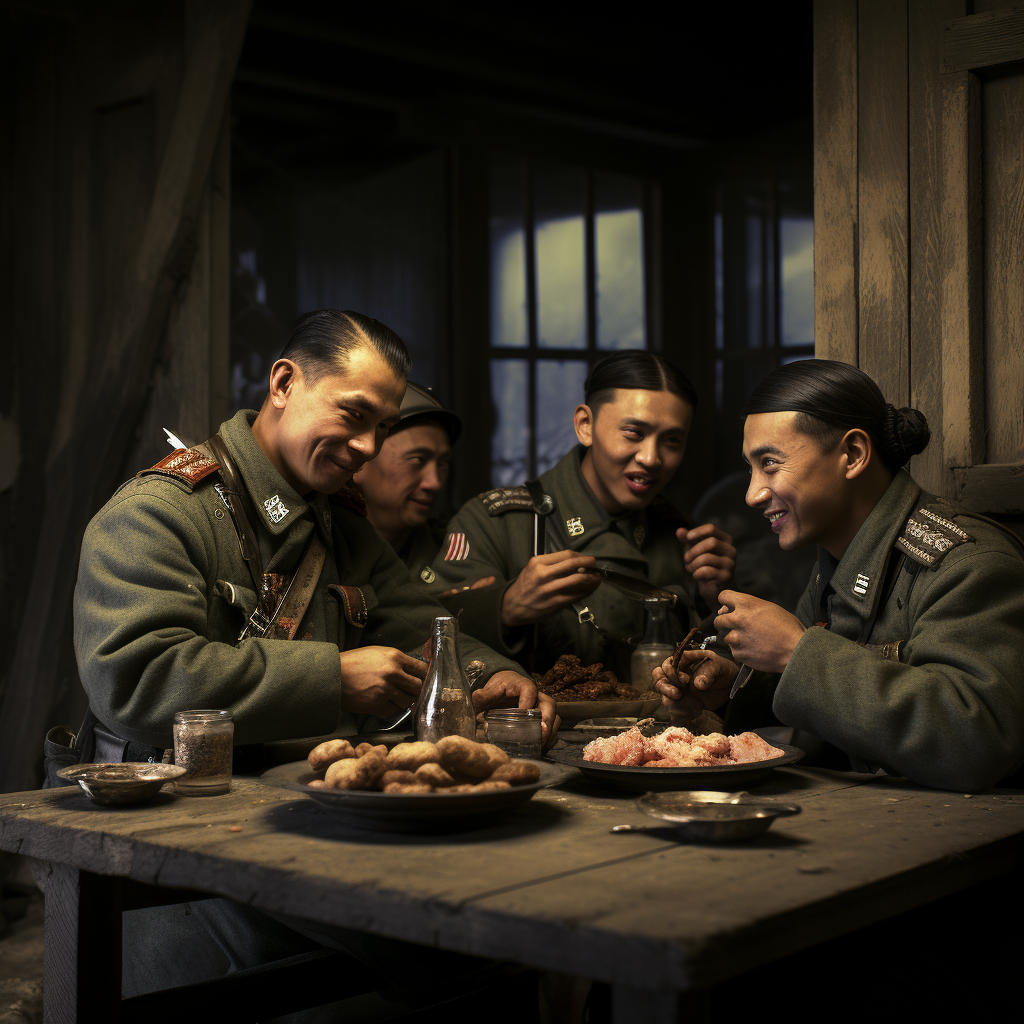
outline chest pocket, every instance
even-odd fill
[[[378,599],[372,586],[368,584],[355,585],[329,584],[327,590],[337,599],[340,611],[339,624],[339,648],[344,649],[351,649],[359,644],[370,614],[378,604]]]
[[[209,604],[208,621],[209,638],[234,644],[240,632],[257,605],[257,598],[254,590],[229,581],[217,580],[214,585]]]

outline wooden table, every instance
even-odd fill
[[[146,887],[184,887],[248,902],[254,906],[463,952],[592,978],[612,984],[615,1021],[674,1022],[681,994],[701,990],[773,960],[1015,869],[1024,861],[1024,794],[1009,790],[978,797],[928,790],[898,780],[795,768],[778,770],[757,792],[798,802],[804,813],[777,821],[762,838],[732,847],[688,845],[653,834],[610,834],[616,823],[652,824],[634,808],[633,795],[597,788],[576,773],[491,827],[440,836],[386,835],[347,827],[304,796],[237,778],[229,795],[190,799],[166,794],[147,807],[113,810],[96,807],[76,788],[0,796],[0,848],[51,862],[46,886],[46,1012],[48,1021],[118,1018],[120,912]]]

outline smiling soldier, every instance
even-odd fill
[[[444,527],[430,519],[433,502],[448,480],[451,449],[461,430],[461,421],[456,414],[444,409],[428,389],[409,381],[401,408],[399,421],[390,431],[377,458],[363,466],[352,478],[366,499],[367,517],[376,530],[391,546],[413,574],[431,583],[433,575],[429,567],[444,537]]]
[[[644,605],[607,586],[597,588],[602,579],[589,569],[608,568],[648,581],[675,594],[678,628],[699,622],[695,600],[697,590],[712,612],[718,605],[719,590],[731,579],[735,553],[730,537],[709,523],[695,528],[660,495],[681,464],[697,398],[693,385],[676,366],[649,352],[617,352],[595,365],[586,382],[584,400],[574,411],[574,429],[580,443],[539,479],[518,487],[496,487],[467,502],[450,522],[448,536],[433,565],[443,603],[460,615],[463,627],[506,655],[532,661],[535,671],[545,672],[560,654],[576,654],[585,665],[600,661],[628,685],[631,648],[644,629]]]

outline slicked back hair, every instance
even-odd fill
[[[370,346],[399,377],[407,378],[411,368],[411,356],[404,342],[396,333],[376,319],[351,310],[322,309],[305,313],[297,320],[291,336],[281,355],[300,366],[307,386],[314,388],[325,375],[343,371],[351,352],[363,346]]]
[[[667,391],[675,394],[696,408],[697,404],[697,391],[683,371],[663,357],[647,351],[627,350],[613,353],[600,361],[592,368],[585,382],[585,402],[596,415],[597,408],[612,400],[615,389],[632,390]]]

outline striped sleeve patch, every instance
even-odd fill
[[[448,545],[444,561],[451,561],[464,560],[468,557],[470,550],[470,545],[467,537],[465,533],[454,533],[448,535]]]

